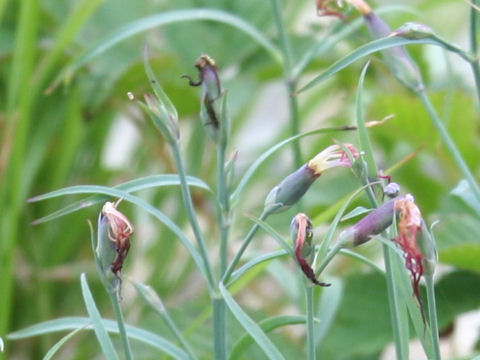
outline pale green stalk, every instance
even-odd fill
[[[227,187],[227,181],[225,171],[225,147],[218,145],[217,148],[217,177],[218,195],[220,203],[221,204],[219,217],[220,233],[220,273],[222,277],[225,271],[226,271],[228,259],[228,237],[230,225],[230,208],[229,195]]]
[[[132,360],[134,359],[131,348],[126,331],[124,319],[120,304],[119,296],[117,291],[112,291],[108,291],[110,296],[115,313],[115,317],[117,321],[119,333],[122,345],[123,346],[126,360]]]
[[[420,91],[417,93],[435,126],[439,132],[442,139],[444,143],[453,157],[456,163],[469,185],[475,198],[480,202],[480,189],[473,175],[454,142],[445,126],[439,117],[428,96],[425,91]]]
[[[291,45],[285,27],[285,23],[282,16],[280,8],[279,0],[271,0],[273,8],[273,14],[279,37],[282,54],[284,60],[283,65],[284,76],[289,96],[289,104],[290,120],[291,136],[294,136],[300,133],[299,120],[299,113],[297,97],[290,95],[296,92],[297,79],[292,78],[293,60]],[[301,166],[302,162],[300,144],[296,141],[291,143],[294,157],[295,165],[297,167]]]
[[[307,326],[307,360],[315,360],[316,358],[315,334],[314,329],[314,285],[304,281],[305,290],[306,296],[306,304]]]
[[[215,360],[223,360],[227,359],[227,350],[226,315],[226,309],[224,299],[218,294],[212,298],[213,314],[214,338],[214,342]]]
[[[182,193],[183,200],[192,229],[199,245],[200,253],[204,263],[207,277],[207,281],[210,291],[213,291],[216,283],[211,264],[209,258],[205,240],[201,230],[193,203],[189,187],[187,183],[185,170],[178,143],[174,143],[171,147],[177,167]]]
[[[432,360],[441,360],[439,340],[439,331],[437,313],[435,295],[434,283],[433,278],[433,274],[426,272],[425,276],[427,295],[427,302],[429,318],[429,322],[432,336],[432,342],[434,354],[435,358]]]

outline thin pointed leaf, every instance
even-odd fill
[[[258,323],[258,324],[263,331],[267,333],[284,326],[292,325],[305,324],[306,322],[306,317],[302,315],[295,316],[289,315],[280,315],[264,319]],[[229,357],[230,360],[234,360],[238,359],[241,355],[254,341],[251,336],[251,335],[247,333],[242,336],[236,343],[233,347]]]
[[[55,344],[51,347],[47,353],[43,358],[43,360],[49,360],[53,358],[53,357],[62,346],[75,335],[86,327],[79,327],[63,337]]]
[[[9,334],[7,338],[14,340],[21,339],[57,332],[76,329],[80,327],[84,327],[88,330],[94,330],[89,318],[83,317],[65,317],[36,324]],[[179,360],[189,360],[187,354],[180,348],[164,338],[143,329],[128,325],[126,325],[127,334],[129,338],[134,339],[151,346]],[[102,321],[105,329],[110,333],[118,334],[118,326],[115,320],[103,319]]]
[[[280,53],[276,46],[257,29],[252,25],[241,18],[237,16],[224,11],[205,8],[179,10],[162,13],[143,18],[128,24],[114,32],[89,49],[81,56],[74,61],[63,70],[55,82],[55,84],[64,79],[70,80],[76,70],[88,62],[122,41],[143,32],[153,28],[179,22],[205,20],[216,21],[237,28],[255,40],[260,45],[269,52],[278,63],[282,62]]]
[[[372,211],[372,209],[368,209],[364,207],[360,206],[358,206],[348,213],[342,217],[340,221],[342,222],[356,217],[360,215],[362,215],[368,213]]]
[[[298,94],[317,85],[331,76],[350,65],[359,59],[379,51],[398,46],[402,46],[414,44],[423,44],[440,45],[432,39],[411,40],[398,37],[387,37],[372,41],[356,49],[346,56],[334,63],[329,68],[309,82],[295,93]]]
[[[281,142],[276,144],[267,150],[257,158],[257,159],[247,170],[241,179],[235,190],[232,192],[231,198],[232,206],[235,206],[235,204],[241,197],[246,187],[255,173],[262,164],[272,155],[277,151],[288,144],[301,138],[318,134],[325,133],[341,131],[345,131],[356,130],[356,127],[346,126],[341,127],[335,127],[318,129],[291,137]]]
[[[90,317],[91,322],[92,322],[97,339],[102,349],[103,353],[108,360],[119,360],[118,356],[113,345],[109,336],[105,328],[100,314],[97,308],[94,300],[88,285],[85,274],[83,272],[80,277],[81,283],[82,293],[86,307]]]
[[[285,359],[280,352],[266,335],[265,333],[255,321],[251,319],[235,301],[223,284],[220,284],[219,287],[221,293],[227,305],[232,313],[242,326],[251,336],[263,351],[269,359],[276,360],[281,359]]]
[[[246,263],[237,270],[233,272],[228,285],[229,287],[245,274],[247,272],[252,269],[258,265],[263,263],[269,261],[288,255],[289,253],[283,249],[275,251],[265,254],[261,255],[252,259]]]
[[[315,332],[315,343],[317,347],[320,345],[331,327],[334,321],[343,297],[344,285],[341,279],[336,277],[328,280],[332,285],[329,288],[323,289],[318,309],[318,313],[322,320],[317,328]]]

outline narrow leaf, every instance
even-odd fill
[[[249,317],[235,301],[223,284],[220,284],[219,287],[221,293],[227,305],[232,313],[239,322],[243,327],[251,336],[264,352],[268,359],[276,360],[279,359],[285,359],[279,351],[256,322]]]
[[[91,322],[92,322],[97,339],[99,342],[102,349],[103,353],[108,360],[119,360],[117,353],[116,353],[110,338],[103,324],[101,316],[97,308],[94,300],[88,285],[85,274],[83,272],[80,277],[81,283],[82,293],[86,307],[90,317]]]
[[[85,325],[84,327],[80,327],[74,330],[63,337],[55,344],[51,347],[47,353],[43,358],[43,360],[49,360],[53,358],[53,357],[62,346],[75,335],[80,331],[85,329]]]

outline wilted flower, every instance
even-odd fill
[[[111,286],[109,271],[111,271],[120,284],[121,280],[120,274],[126,257],[130,248],[130,238],[134,231],[134,227],[126,216],[115,208],[119,203],[107,202],[106,201],[99,216],[96,255],[99,262],[101,279],[111,288],[116,286]]]
[[[207,128],[214,141],[218,143],[221,132],[221,126],[223,98],[225,94],[222,88],[218,72],[218,68],[214,60],[204,53],[196,62],[195,65],[199,72],[199,80],[195,81],[188,75],[184,75],[181,77],[189,78],[189,86],[198,86],[202,85],[203,91],[201,109],[200,115],[203,123]],[[227,124],[223,124],[223,126],[227,126]]]
[[[304,274],[315,284],[321,286],[330,286],[330,284],[321,282],[316,279],[314,271],[311,266],[314,258],[315,248],[313,241],[312,223],[309,217],[302,213],[298,213],[293,219],[291,223],[291,229],[295,250],[295,256],[298,263]]]
[[[265,203],[265,210],[275,212],[284,211],[299,201],[299,199],[303,196],[313,183],[325,170],[336,167],[351,167],[352,165],[348,156],[344,149],[339,145],[332,145],[325,149],[293,173],[289,175],[278,185],[273,188],[267,196]],[[358,158],[359,154],[355,147],[351,144],[345,144],[345,146],[350,152],[353,158]]]
[[[316,2],[317,12],[318,16],[334,16],[343,19],[344,15],[340,12],[342,5],[341,1],[335,0],[317,0]]]
[[[421,229],[423,220],[419,209],[415,203],[412,196],[407,196],[395,202],[395,210],[399,213],[398,230],[399,235],[393,240],[400,245],[405,254],[406,264],[406,268],[410,271],[414,293],[420,304],[422,305],[419,288],[419,283],[424,271],[423,264],[424,256],[417,241],[417,236]]]

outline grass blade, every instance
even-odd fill
[[[33,325],[15,332],[8,335],[8,339],[17,340],[56,332],[76,329],[80,327],[84,327],[88,330],[92,330],[93,326],[89,318],[85,317],[66,317],[52,320]],[[130,338],[151,346],[179,360],[189,360],[187,354],[180,348],[164,338],[157,335],[146,330],[132,326],[126,325],[127,334]],[[118,327],[116,321],[106,319],[102,319],[104,328],[110,333],[118,334]]]
[[[247,315],[243,310],[235,301],[223,284],[221,283],[219,286],[220,291],[227,305],[232,313],[239,322],[243,327],[260,347],[264,352],[268,358],[274,360],[281,359],[285,359],[258,324]]]
[[[82,293],[86,307],[90,317],[91,322],[92,322],[97,339],[99,342],[102,349],[103,353],[108,360],[119,360],[118,356],[114,348],[110,338],[103,324],[102,319],[96,305],[88,285],[85,274],[83,272],[81,275],[81,283]]]
[[[84,330],[85,326],[84,327],[80,327],[74,330],[60,339],[57,343],[52,346],[47,353],[43,358],[43,360],[49,360],[53,358],[53,357],[62,346],[75,335],[82,330]]]
[[[267,333],[281,327],[291,325],[305,324],[306,320],[305,316],[301,315],[281,315],[264,319],[258,323],[258,324],[263,331]],[[229,360],[237,360],[240,356],[254,341],[249,333],[246,333],[239,339],[233,347],[230,355]]]

